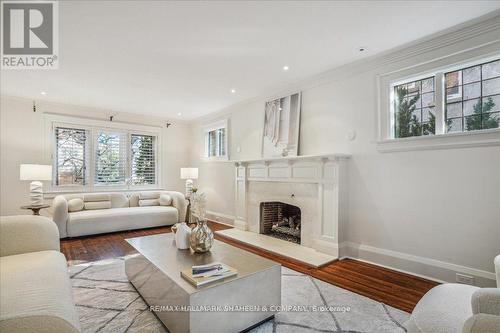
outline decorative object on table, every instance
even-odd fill
[[[192,266],[192,268],[181,271],[181,276],[189,282],[196,287],[200,287],[205,285],[211,283],[225,279],[229,277],[237,275],[237,270],[227,265],[220,263],[213,263],[208,265],[198,266]]]
[[[177,224],[177,229],[175,233],[175,240],[177,248],[181,250],[189,249],[190,245],[190,241],[191,229],[185,222],[182,222]]]
[[[44,204],[35,206],[30,205],[22,206],[19,208],[24,209],[28,209],[32,210],[33,214],[37,216],[41,214],[38,212],[42,209],[50,207],[50,205]]]
[[[181,168],[181,179],[185,179],[186,181],[186,198],[190,198],[192,194],[193,184],[193,180],[198,179],[198,168]]]
[[[46,180],[52,180],[52,165],[23,164],[22,164],[20,166],[20,180],[31,180],[30,187],[30,200],[31,206],[40,206],[44,204],[43,199],[43,185],[41,181]]]
[[[193,205],[193,213],[194,217],[197,221],[197,225],[192,229],[190,237],[190,247],[194,252],[201,253],[209,251],[213,244],[214,236],[212,230],[208,227],[206,219],[206,197],[204,193],[197,193],[192,197]]]
[[[263,136],[262,145],[262,157],[277,157],[298,156],[299,137],[301,104],[301,92],[297,93],[272,100],[265,103],[265,115]]]

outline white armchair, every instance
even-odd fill
[[[415,308],[406,326],[409,333],[500,333],[500,255],[495,258],[495,267],[497,279],[497,288],[481,288],[465,285],[449,283],[440,285],[430,290],[419,302]]]

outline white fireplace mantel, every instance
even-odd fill
[[[235,185],[235,210],[236,214],[235,225],[238,229],[259,233],[260,213],[260,203],[267,201],[279,201],[297,206],[301,209],[302,215],[301,245],[329,254],[338,258],[338,245],[342,238],[341,231],[346,222],[347,178],[346,160],[351,156],[347,154],[327,154],[319,155],[232,161],[235,165],[236,170]]]

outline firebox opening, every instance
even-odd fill
[[[280,202],[262,202],[260,205],[260,233],[299,244],[301,243],[301,211],[298,207],[288,204]]]

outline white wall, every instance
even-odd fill
[[[500,17],[495,17],[496,29],[459,29],[366,61],[355,63],[303,82],[296,86],[283,89],[283,95],[297,89],[302,91],[302,107],[299,152],[303,155],[342,152],[353,154],[349,164],[349,225],[344,238],[352,256],[440,280],[454,281],[456,270],[474,276],[478,285],[493,285],[493,257],[500,253],[500,146],[388,153],[382,153],[377,150],[377,75],[408,68],[416,64],[422,64],[408,71],[428,70],[447,61],[458,61],[484,54],[500,53],[498,21]],[[193,149],[193,163],[197,162],[202,153],[201,125],[225,116],[230,118],[230,158],[234,160],[260,158],[265,103],[274,94],[235,105],[212,116],[200,119],[192,131],[198,148]],[[208,210],[225,215],[234,215],[234,164],[199,162],[200,171],[199,188],[208,194]],[[354,141],[347,140],[346,134],[353,129],[358,134]],[[440,59],[458,53],[452,58]]]
[[[191,130],[189,124],[172,121],[173,125],[166,129],[167,120],[156,117],[147,117],[105,110],[37,101],[37,112],[33,112],[33,101],[23,98],[0,96],[0,135],[1,139],[0,154],[1,158],[0,167],[0,215],[27,214],[27,210],[20,210],[20,206],[29,203],[29,181],[19,181],[19,165],[25,163],[51,164],[50,155],[47,150],[44,116],[45,112],[72,116],[87,117],[103,120],[107,120],[110,115],[114,115],[114,121],[145,125],[162,126],[161,132],[162,138],[160,157],[163,161],[161,171],[161,186],[166,189],[184,192],[184,181],[180,179],[180,168],[190,165],[190,149]]]

